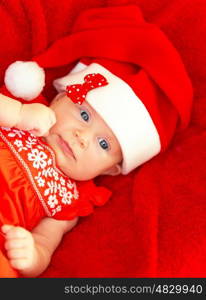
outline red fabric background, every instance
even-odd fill
[[[205,215],[206,207],[206,171],[205,167],[206,151],[206,120],[205,113],[206,103],[205,98],[206,86],[205,82],[206,74],[206,45],[205,41],[206,31],[205,19],[206,15],[206,0],[132,0],[64,0],[60,1],[54,0],[9,0],[0,2],[1,35],[0,40],[0,80],[2,85],[5,68],[12,62],[16,60],[27,60],[43,51],[57,39],[69,33],[75,18],[81,10],[88,8],[111,5],[136,4],[140,7],[146,20],[157,23],[168,36],[179,51],[192,80],[195,93],[194,107],[190,127],[183,133],[175,138],[169,150],[144,165],[129,175],[125,176],[99,178],[97,180],[113,190],[113,197],[104,207],[96,209],[95,213],[88,217],[82,218],[73,231],[65,235],[62,243],[53,256],[51,264],[41,277],[206,277],[206,219]],[[48,83],[45,93],[49,100],[55,92],[51,88],[51,79],[65,74],[65,68],[49,71],[47,78]]]

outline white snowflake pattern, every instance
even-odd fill
[[[58,172],[53,169],[53,176],[55,180],[58,180],[59,179],[59,175]]]
[[[18,152],[21,152],[23,150],[27,150],[26,146],[25,148],[21,140],[16,139],[14,143],[18,148]]]
[[[37,145],[37,148],[41,150],[45,150],[44,149],[41,145]]]
[[[56,195],[50,195],[48,198],[48,206],[49,204],[50,208],[54,208],[56,205],[57,203],[58,205],[58,199],[57,201]]]
[[[39,172],[37,177],[36,175],[35,178],[37,181],[39,187],[44,187],[45,185],[45,178],[44,180],[41,176],[41,172]]]
[[[47,168],[43,169],[42,174],[43,175],[46,177],[53,177],[53,168],[51,167],[49,167],[46,169]]]
[[[73,197],[73,193],[72,195],[71,191],[66,191],[68,190],[64,187],[62,187],[59,193],[60,197],[62,197],[62,200],[61,198],[62,203],[67,204],[71,204],[71,201]]]
[[[54,194],[57,193],[58,189],[59,191],[59,184],[55,181],[49,181],[48,183],[47,181],[48,188],[44,191],[44,195],[46,196],[50,194]]]
[[[35,145],[37,143],[37,139],[36,138],[28,137],[27,141],[26,139],[26,144],[27,148],[32,148],[34,144]]]
[[[15,129],[13,129],[8,135],[8,136],[12,137],[19,136],[17,137],[22,138],[23,135],[25,135],[25,132],[21,130]]]
[[[48,159],[48,160],[47,162],[48,166],[52,164],[52,159],[50,159],[52,158]]]
[[[47,163],[46,161],[47,157],[47,155],[42,151],[37,150],[39,149],[32,149],[30,154],[29,152],[28,155],[28,159],[29,161],[33,161],[33,167],[38,169],[41,168],[42,168],[42,169],[46,167]]]
[[[67,187],[71,189],[75,186],[74,185],[68,178],[67,185]]]
[[[74,184],[74,194],[73,195],[74,199],[78,199],[79,197],[79,193],[77,189],[76,184]]]
[[[54,216],[54,215],[62,210],[62,206],[60,205],[59,205],[54,209],[52,209],[52,216]]]
[[[64,187],[65,183],[65,179],[62,177],[60,177],[60,182]]]
[[[17,141],[16,139],[14,143],[18,148],[23,147],[23,145],[22,141],[17,139]]]

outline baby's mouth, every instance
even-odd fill
[[[61,148],[66,155],[75,159],[76,161],[76,158],[73,151],[68,142],[67,142],[60,136],[58,136],[58,141]]]

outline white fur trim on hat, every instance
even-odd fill
[[[79,63],[68,75],[62,78],[55,80],[54,85],[57,89],[59,91],[65,90],[66,85],[75,84],[84,82],[85,75],[92,73],[100,73],[106,78],[109,84],[103,87],[91,90],[87,95],[86,99],[91,106],[97,111],[114,133],[120,144],[123,156],[122,170],[122,174],[126,174],[159,153],[161,149],[160,139],[156,128],[146,108],[130,86],[124,81],[99,64],[93,63],[88,66]]]

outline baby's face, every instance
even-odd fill
[[[75,104],[67,97],[65,93],[61,93],[53,100],[50,106],[56,114],[57,122],[51,129],[48,136],[45,138],[47,143],[51,146],[55,153],[58,167],[68,176],[76,180],[89,180],[101,174],[109,174],[114,175],[120,172],[118,164],[122,159],[121,149],[118,141],[111,130],[104,121],[86,101],[81,105]]]

